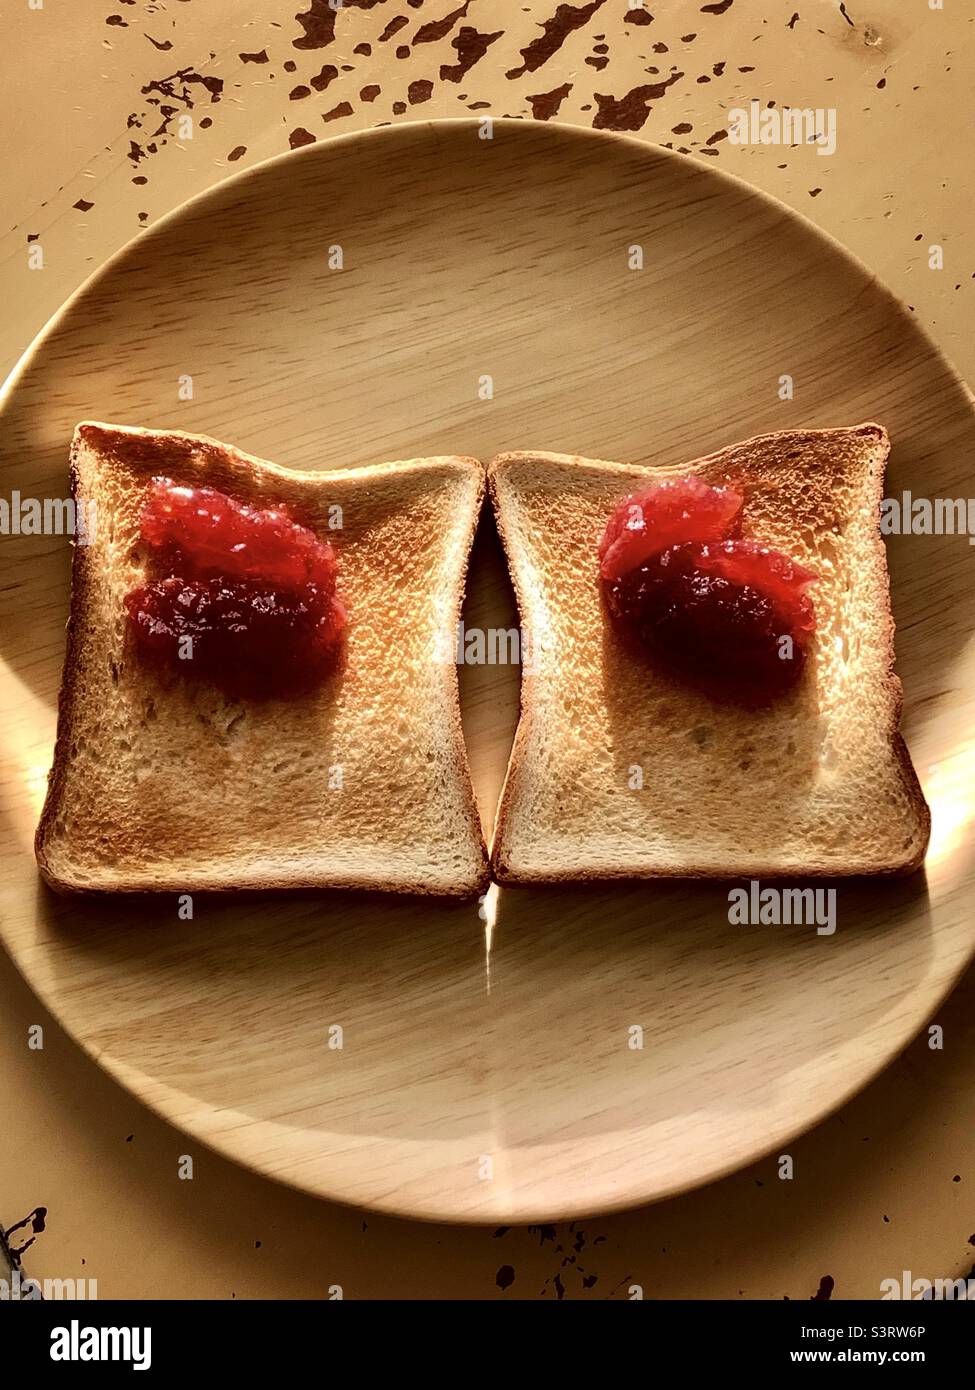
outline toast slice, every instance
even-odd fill
[[[96,504],[94,539],[74,549],[71,606],[54,763],[35,846],[45,881],[58,890],[174,891],[335,887],[463,896],[477,894],[488,882],[487,858],[464,749],[453,651],[468,557],[484,491],[484,468],[472,458],[440,457],[325,473],[291,472],[204,437],[83,422],[75,431],[70,464],[72,496]],[[128,634],[123,597],[142,577],[138,524],[148,482],[157,474],[183,485],[205,484],[258,507],[280,503],[334,546],[339,559],[339,595],[350,611],[343,662],[313,694],[255,702],[235,701],[205,683],[161,676],[139,659]]]
[[[853,428],[772,434],[744,442],[680,467],[646,468],[544,453],[510,453],[493,460],[488,480],[521,614],[525,646],[536,658],[523,673],[521,715],[500,801],[492,851],[494,874],[503,883],[634,877],[820,876],[906,872],[921,864],[929,835],[930,815],[899,730],[901,683],[893,673],[894,631],[879,513],[889,441],[880,425],[864,424]],[[596,545],[619,499],[653,480],[692,474],[713,484],[733,482],[744,492],[744,531],[816,570],[817,635],[799,687],[768,709],[756,712],[720,704],[664,675],[625,649],[602,606]]]

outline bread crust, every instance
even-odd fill
[[[866,442],[877,451],[877,462],[869,467],[865,503],[878,518],[865,559],[871,571],[869,579],[883,602],[874,615],[883,649],[886,717],[883,730],[916,823],[911,845],[907,853],[892,853],[886,862],[859,863],[818,860],[814,855],[800,865],[786,868],[771,855],[766,863],[750,859],[746,867],[734,856],[702,866],[688,863],[674,865],[591,863],[562,868],[517,865],[518,845],[512,845],[510,828],[521,796],[521,775],[531,757],[527,734],[536,710],[538,675],[523,674],[519,720],[499,801],[491,845],[492,871],[497,882],[507,885],[666,878],[709,879],[748,877],[760,878],[870,876],[913,873],[923,864],[930,835],[931,815],[899,726],[903,703],[902,683],[895,672],[895,624],[890,604],[886,551],[878,526],[889,440],[884,427],[872,421],[847,429],[784,431],[755,437],[678,466],[639,467],[578,456],[537,452],[499,454],[488,466],[488,488],[512,580],[522,625],[530,624],[533,604],[526,578],[526,563],[515,534],[512,497],[503,485],[511,470],[530,460],[565,472],[567,486],[575,470],[596,470],[608,479],[619,479],[619,498],[645,481],[700,473],[711,478],[730,472],[740,477],[761,469],[761,458],[768,450],[808,446],[828,449],[841,436]],[[577,847],[581,859],[588,848],[581,840]]]
[[[444,662],[432,716],[445,721],[448,741],[447,756],[463,812],[468,868],[451,879],[424,872],[420,853],[415,869],[387,867],[371,858],[366,845],[363,856],[376,870],[292,872],[254,862],[229,863],[216,872],[189,862],[174,862],[149,879],[119,865],[116,874],[100,874],[96,883],[72,867],[72,846],[59,843],[53,855],[56,821],[64,805],[73,742],[83,730],[86,712],[80,686],[84,668],[82,623],[92,590],[95,560],[92,546],[74,544],[66,652],[58,703],[57,736],[47,793],[35,837],[35,854],[42,878],[54,891],[87,894],[180,891],[218,893],[329,888],[466,898],[482,894],[490,882],[488,855],[472,786],[461,722],[456,665]],[[341,484],[352,490],[391,483],[422,486],[433,477],[457,480],[460,506],[444,525],[442,543],[453,545],[457,557],[444,621],[455,631],[461,615],[469,556],[486,489],[483,464],[471,457],[451,456],[394,462],[322,473],[287,469],[206,436],[84,421],[76,429],[69,462],[71,497],[77,505],[82,495],[82,455],[100,454],[99,467],[156,466],[155,471],[189,481],[179,465],[192,459],[192,481],[203,482],[215,466],[233,475],[243,493],[266,493],[272,501],[277,487],[332,493]]]

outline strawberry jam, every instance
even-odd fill
[[[732,487],[711,487],[695,477],[662,482],[624,499],[611,517],[599,547],[603,589],[609,611],[627,634],[661,666],[716,698],[749,707],[767,706],[797,684],[805,665],[816,619],[808,589],[817,576],[781,552],[741,536],[743,496]]]
[[[147,580],[126,595],[125,603],[136,642],[145,655],[172,669],[208,680],[235,697],[285,696],[305,692],[319,684],[334,666],[346,613],[336,594],[336,561],[333,549],[279,508],[263,510],[245,505],[213,489],[176,486],[170,479],[153,479],[141,518],[140,536],[149,551]]]

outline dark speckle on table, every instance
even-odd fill
[[[48,1207],[38,1206],[20,1221],[3,1231],[3,1242],[12,1257],[18,1260],[35,1242],[37,1236],[45,1231],[48,1212]]]
[[[325,90],[332,81],[338,77],[338,68],[330,64],[324,64],[321,69],[320,72],[309,79],[311,85],[315,90],[320,92]]]
[[[543,23],[543,33],[521,50],[522,66],[507,71],[506,76],[510,79],[519,78],[527,72],[533,72],[545,64],[562,46],[571,33],[583,27],[607,0],[591,0],[591,3],[578,6],[567,4],[558,5],[555,14]]]
[[[674,72],[670,77],[658,83],[641,85],[632,89],[622,97],[617,99],[613,96],[594,93],[597,111],[592,123],[594,128],[622,131],[633,131],[642,129],[651,113],[650,103],[662,98],[670,87],[685,75],[681,72]]]
[[[407,16],[403,15],[393,17],[380,34],[378,40],[380,42],[386,42],[410,22]]]
[[[413,45],[438,41],[446,36],[462,18],[466,17],[471,4],[473,0],[466,0],[461,6],[451,11],[440,20],[430,21],[420,26],[413,37]]]
[[[334,8],[329,4],[329,0],[310,0],[310,10],[294,15],[304,32],[302,36],[292,41],[292,47],[301,50],[311,50],[325,47],[334,41],[338,7]]]
[[[558,113],[564,99],[571,92],[573,83],[566,82],[560,86],[555,88],[548,92],[533,95],[529,94],[527,99],[532,108],[533,119],[544,121],[551,119]]]
[[[451,42],[458,56],[457,64],[442,64],[439,71],[440,79],[459,83],[475,64],[483,58],[490,46],[503,36],[504,30],[491,33],[482,33],[472,26],[464,25]]]

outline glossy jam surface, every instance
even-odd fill
[[[743,498],[736,489],[711,487],[696,477],[664,481],[624,498],[611,516],[599,546],[602,578],[610,581],[618,579],[664,549],[685,542],[705,542],[740,535]]]
[[[321,682],[334,666],[347,614],[336,596],[336,561],[333,549],[281,509],[254,509],[210,488],[181,487],[165,478],[152,481],[141,519],[141,538],[149,550],[147,580],[126,595],[125,603],[136,642],[146,655],[186,676],[206,679],[233,696],[258,698],[303,693]]]
[[[611,517],[600,545],[601,574],[607,606],[616,621],[657,663],[715,698],[750,707],[766,707],[795,686],[804,670],[816,617],[808,590],[816,576],[783,553],[741,536],[742,495],[733,488],[713,488],[695,478],[671,480],[624,499]]]

